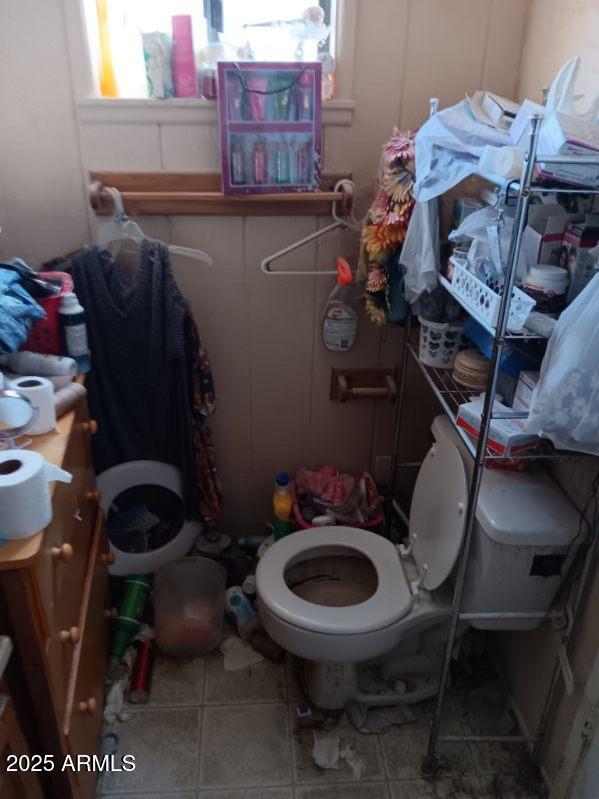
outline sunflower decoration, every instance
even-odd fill
[[[413,185],[415,173],[415,131],[399,131],[396,127],[390,139],[383,147],[377,193],[373,203],[368,212],[362,231],[360,261],[358,273],[365,285],[365,308],[372,322],[380,326],[387,322],[390,308],[390,270],[399,269],[397,256],[406,237],[408,226],[414,203],[413,194]]]

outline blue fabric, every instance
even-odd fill
[[[20,275],[12,269],[6,268],[0,261],[0,352],[5,353],[15,352],[25,342],[34,323],[45,316],[45,311],[29,294],[20,284]],[[12,259],[8,264],[17,263],[19,259]]]

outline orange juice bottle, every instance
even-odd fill
[[[291,489],[289,483],[289,475],[285,472],[280,472],[276,474],[275,489],[273,497],[274,521],[274,537],[276,541],[288,535],[291,531],[290,526],[290,521],[293,505]]]

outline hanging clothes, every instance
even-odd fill
[[[91,414],[98,422],[98,432],[91,441],[94,466],[97,473],[125,461],[147,459],[168,462],[182,469],[185,511],[188,517],[204,516],[206,522],[216,522],[220,516],[220,491],[214,467],[213,450],[204,451],[210,440],[206,417],[213,407],[204,397],[213,396],[205,387],[212,384],[207,356],[203,361],[202,378],[198,366],[200,344],[188,304],[179,289],[172,273],[167,246],[157,241],[145,238],[140,245],[139,264],[135,277],[130,282],[108,252],[92,246],[76,254],[66,265],[73,277],[75,291],[86,312],[92,367],[86,381]],[[198,383],[205,393],[197,394]]]

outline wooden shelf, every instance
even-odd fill
[[[238,196],[224,195],[221,190],[221,178],[219,173],[174,173],[160,172],[144,173],[90,172],[91,181],[116,188],[121,194],[125,211],[130,214],[147,215],[231,215],[235,216],[330,215],[332,201],[339,201],[339,213],[348,213],[352,200],[347,192],[333,192],[334,187],[339,180],[351,177],[351,173],[324,175],[321,181],[322,191]],[[97,214],[106,215],[112,213],[111,197],[100,189],[92,198],[92,204]]]

